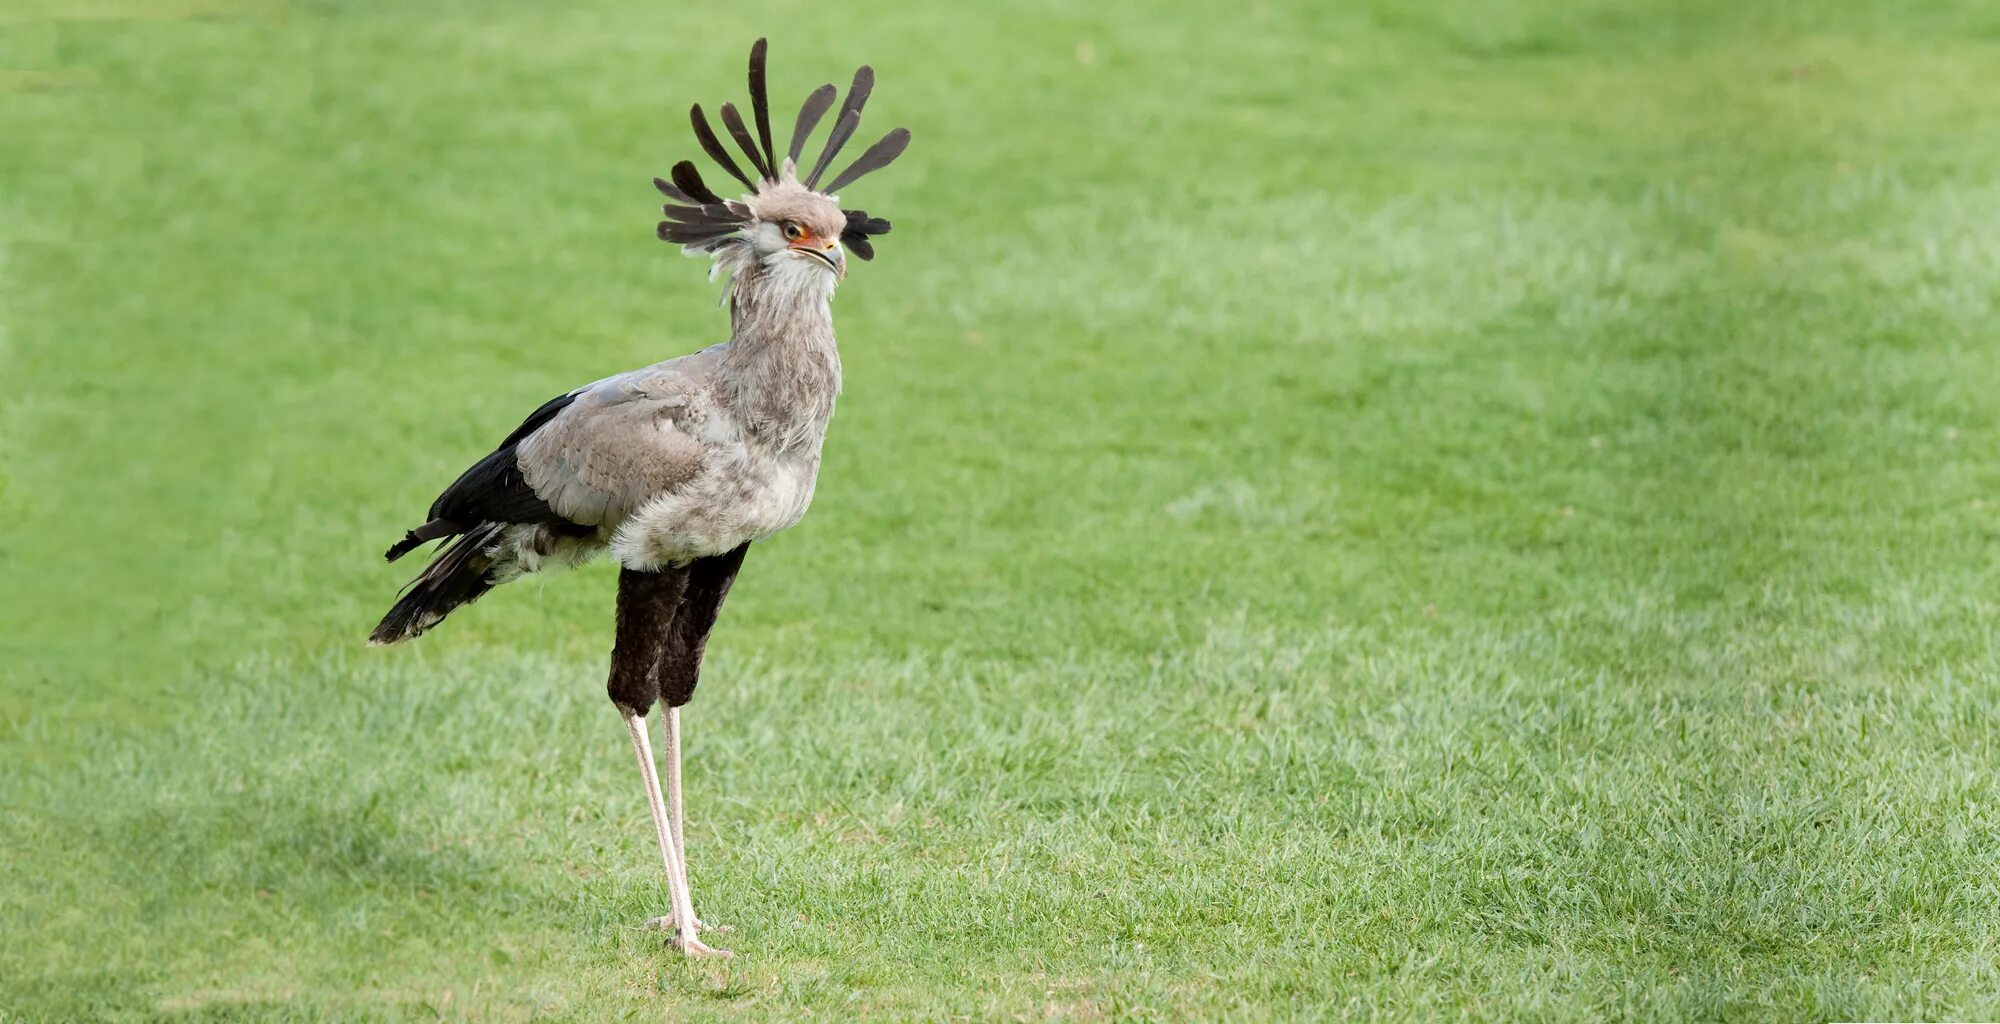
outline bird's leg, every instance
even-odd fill
[[[685,568],[646,572],[621,570],[617,606],[617,636],[614,646],[608,692],[628,727],[640,769],[669,887],[674,921],[696,921],[659,780],[644,715],[658,698],[658,666],[668,646],[673,616],[683,597],[688,575]],[[692,929],[679,929],[673,942],[689,955],[727,955],[727,951],[713,949],[701,943]]]
[[[666,767],[665,794],[670,834],[684,886],[686,877],[687,857],[684,838],[684,818],[680,766],[680,751],[679,708],[668,707],[662,717],[662,731],[663,759]],[[676,918],[671,915],[649,919],[647,926],[666,930],[675,928]],[[697,919],[694,924],[697,931],[709,930],[726,933],[732,929],[726,925],[712,926]]]
[[[644,719],[636,714],[626,714],[625,719],[642,773],[658,843],[669,881],[670,899],[676,920],[694,920],[690,895],[682,878],[680,859],[671,838],[666,810]],[[688,930],[678,931],[673,942],[689,956],[730,956],[729,951],[708,947]]]
[[[684,869],[686,862],[684,835],[684,815],[680,766],[680,750],[679,707],[668,707],[662,717],[666,758],[666,791],[672,841]]]
[[[666,787],[671,835],[679,860],[685,889],[687,864],[680,764],[681,748],[679,707],[690,699],[697,683],[707,638],[747,551],[747,543],[726,554],[699,559],[688,567],[686,585],[655,668],[661,700],[667,709],[662,719],[667,777]],[[659,919],[654,922],[663,928],[686,918],[677,917],[671,922]],[[694,920],[694,931],[711,929],[710,925]],[[712,926],[714,931],[728,931],[727,926]]]

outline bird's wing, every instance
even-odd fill
[[[688,357],[599,381],[574,393],[570,400],[543,424],[524,435],[514,447],[514,459],[526,486],[564,520],[587,526],[614,524],[653,498],[683,484],[700,470],[705,452],[691,432],[704,404],[705,388],[698,357]]]

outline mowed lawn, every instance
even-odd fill
[[[2000,15],[1990,5],[1503,2],[822,4],[284,3],[27,0],[0,13],[0,1021],[1637,1020],[1993,1019],[2000,997]],[[654,240],[653,175],[697,153],[685,107],[743,98],[743,53],[768,34],[781,124],[811,87],[872,61],[881,77],[861,135],[910,126],[912,151],[848,197],[897,225],[836,299],[847,381],[812,515],[751,552],[687,719],[693,895],[737,959],[688,964],[639,926],[668,902],[627,740],[602,692],[615,576],[608,565],[506,587],[413,646],[369,651],[360,641],[410,571],[378,557],[448,481],[541,401],[576,384],[718,341],[728,328],[700,266]]]

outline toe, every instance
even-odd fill
[[[663,915],[647,919],[644,923],[643,927],[648,930],[677,931],[674,917],[670,915]],[[696,919],[696,929],[700,932],[710,932],[721,934],[732,932],[734,927],[724,924],[712,924]]]
[[[729,950],[709,946],[699,940],[684,933],[680,933],[672,940],[672,944],[690,958],[718,958],[725,959],[733,957],[733,953]]]

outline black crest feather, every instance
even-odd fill
[[[655,176],[653,183],[658,191],[674,201],[691,205],[698,205],[698,201],[689,196],[676,186],[661,178]]]
[[[768,45],[766,39],[760,38],[753,44],[749,59],[748,82],[754,118],[763,152],[766,179],[775,180],[777,168],[773,146],[773,138],[770,125],[766,69]]]
[[[662,207],[662,213],[670,219],[691,225],[712,227],[728,230],[740,225],[741,220],[725,207],[717,206],[685,207],[668,204]]]
[[[684,160],[675,164],[671,170],[672,181],[685,196],[704,204],[718,204],[723,202],[722,198],[707,187],[691,161]]]
[[[808,187],[817,188],[817,181],[858,126],[860,114],[873,89],[874,73],[871,66],[863,65],[856,71],[832,133],[810,176],[805,182]]]
[[[849,91],[842,105],[842,115],[852,112],[858,115],[862,110],[871,95],[875,76],[871,65],[861,65],[856,71],[851,81]]]
[[[905,151],[911,139],[911,133],[906,128],[897,128],[886,135],[866,151],[852,164],[823,189],[829,193],[836,193],[844,186],[891,163]]]
[[[807,187],[817,189],[819,180],[834,157],[858,127],[859,113],[852,111],[844,111],[835,125],[828,138],[827,142],[810,175],[804,182]]]
[[[691,106],[690,122],[702,147],[713,160],[746,187],[754,190],[756,186],[730,156],[710,126],[700,104]]]
[[[846,225],[840,239],[850,252],[865,261],[873,259],[874,251],[869,236],[888,234],[892,225],[887,219],[871,217],[864,210],[844,210]]]
[[[776,176],[774,170],[765,163],[750,135],[738,109],[733,104],[725,102],[720,109],[721,118],[730,134],[744,152],[762,180],[775,180]]]
[[[787,154],[795,167],[801,155],[804,145],[819,122],[838,96],[838,89],[828,82],[811,93],[800,110]]]
[[[796,173],[804,147],[840,95],[834,84],[823,85],[809,94],[798,112],[787,152],[788,164],[778,163],[771,131],[767,71],[768,41],[760,38],[751,46],[748,77],[754,138],[743,114],[733,103],[722,103],[718,113],[728,133],[764,184],[775,184],[788,166]],[[717,249],[755,219],[748,204],[725,199],[707,186],[692,161],[683,160],[674,164],[667,179],[654,178],[654,186],[667,199],[657,231],[661,239],[693,248]],[[872,93],[875,75],[871,66],[858,67],[818,158],[799,183],[828,195],[893,162],[905,152],[912,138],[908,129],[898,128],[879,139],[821,189],[819,182],[857,130],[863,109]],[[690,107],[690,123],[703,150],[725,171],[755,193],[763,187],[742,169],[714,130],[700,104]],[[858,210],[844,210],[845,222],[840,238],[851,253],[866,261],[874,257],[872,237],[890,232],[890,222]]]

